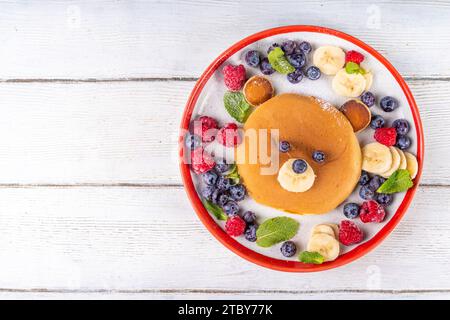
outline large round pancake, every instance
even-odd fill
[[[283,94],[274,97],[256,108],[247,120],[244,126],[245,134],[244,142],[237,149],[237,161],[239,173],[251,197],[259,203],[292,213],[305,214],[317,214],[329,212],[343,202],[353,191],[358,181],[361,170],[361,152],[359,144],[350,123],[344,115],[333,106],[316,98],[294,94]],[[314,184],[308,191],[300,193],[290,192],[282,188],[277,180],[278,169],[269,174],[261,174],[261,169],[267,168],[271,165],[259,154],[256,161],[250,155],[250,137],[253,130],[268,129],[266,136],[270,137],[271,130],[279,129],[279,140],[287,140],[291,145],[291,150],[287,153],[279,153],[279,167],[290,158],[303,158],[312,166],[316,176]],[[316,163],[312,158],[313,150],[323,150],[326,155],[326,161],[322,164]],[[266,144],[269,156],[272,147],[279,148],[268,137]],[[256,139],[258,144],[263,141],[258,135],[254,135],[252,139]]]

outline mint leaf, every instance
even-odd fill
[[[278,47],[276,47],[268,54],[268,58],[269,62],[273,68],[274,69],[278,72],[283,74],[287,74],[291,73],[295,71],[295,69],[289,62],[286,58],[284,53],[282,49]]]
[[[208,212],[209,212],[215,216],[218,220],[226,221],[228,217],[227,216],[220,207],[207,200],[204,199],[203,202],[204,205]]]
[[[251,111],[250,105],[246,101],[243,94],[240,92],[233,92],[229,91],[224,94],[223,100],[225,108],[230,115],[236,120],[241,123],[245,122]]]
[[[350,74],[359,73],[363,75],[367,72],[359,65],[353,62],[347,62],[347,65],[346,63],[345,68],[346,72]]]
[[[232,180],[234,184],[238,184],[240,181],[240,176],[238,172],[236,164],[233,164],[230,169],[226,176],[228,178],[232,179]]]
[[[287,217],[277,217],[268,219],[261,224],[258,228],[256,233],[257,239],[257,244],[262,247],[269,247],[273,245],[290,239],[295,236],[297,232],[299,227],[299,223],[295,220],[291,218]]]
[[[390,194],[405,191],[412,187],[413,183],[408,170],[404,169],[398,169],[378,188],[377,193],[386,193]]]
[[[312,252],[304,251],[299,256],[299,261],[304,263],[315,264],[321,264],[324,262],[324,258],[320,253],[316,252]]]

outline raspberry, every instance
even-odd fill
[[[376,201],[372,200],[364,202],[363,203],[360,209],[360,219],[363,223],[374,222],[381,222],[384,220],[386,213],[383,206],[379,205]]]
[[[345,62],[353,62],[357,64],[359,64],[364,60],[364,56],[360,53],[356,51],[352,50],[351,50],[346,53]]]
[[[214,119],[210,117],[206,116],[202,116],[200,117],[194,121],[194,126],[193,130],[196,135],[200,136],[203,142],[210,142],[214,140],[218,126],[217,121]]]
[[[232,91],[238,91],[243,87],[246,77],[246,72],[244,66],[241,64],[237,66],[234,66],[230,64],[224,67],[222,71],[224,76],[224,81],[227,88]]]
[[[361,229],[353,222],[349,220],[344,220],[340,222],[339,231],[339,240],[342,244],[347,246],[350,245],[359,243],[363,240],[364,236],[364,235]]]
[[[228,219],[225,225],[225,229],[228,235],[236,237],[242,235],[244,232],[246,227],[246,223],[245,222],[240,216],[236,215]]]
[[[234,123],[228,123],[222,128],[218,131],[217,136],[217,141],[221,144],[227,147],[232,147],[237,145],[241,143],[241,138],[239,135],[238,130],[238,126]]]
[[[374,135],[374,139],[380,143],[387,146],[391,146],[395,145],[397,136],[397,133],[395,128],[378,128],[377,130],[376,128]]]
[[[195,174],[201,174],[206,172],[210,170],[215,167],[215,162],[211,156],[211,155],[206,152],[203,148],[199,147],[191,152],[191,167]]]

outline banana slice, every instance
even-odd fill
[[[413,179],[416,177],[418,170],[418,165],[417,158],[413,155],[410,153],[405,151],[404,154],[406,158],[407,164],[407,168],[406,168],[409,172],[412,179]]]
[[[312,230],[312,235],[323,233],[321,234],[327,234],[332,236],[335,237],[335,232],[331,226],[326,224],[320,224],[315,226],[314,226]]]
[[[392,167],[393,158],[390,148],[377,142],[373,142],[364,146],[362,149],[362,155],[363,159],[362,164],[362,169],[370,173],[381,174],[387,171]]]
[[[340,69],[334,77],[332,81],[332,87],[335,92],[336,93],[342,96],[349,97],[359,97],[363,93],[366,88],[366,80],[364,76],[358,73],[348,74],[345,69]]]
[[[369,91],[372,85],[373,81],[373,74],[369,71],[367,71],[364,75],[365,81],[366,79],[366,84],[365,91]]]
[[[279,170],[278,175],[278,181],[283,188],[288,191],[293,192],[304,192],[310,189],[314,183],[315,179],[315,174],[311,166],[308,163],[306,171],[300,174],[294,172],[292,168],[293,162],[297,159],[293,158],[286,161]]]
[[[400,162],[399,169],[406,169],[407,167],[407,163],[406,156],[405,156],[403,151],[397,148],[396,149],[400,156]]]
[[[344,51],[340,48],[335,46],[321,46],[315,50],[313,57],[313,64],[319,68],[321,72],[327,75],[334,75],[344,66],[345,62],[345,55]]]
[[[334,233],[335,240],[336,239],[340,238],[339,237],[339,226],[336,224],[329,223],[331,224],[326,224],[326,225],[331,227],[333,229]]]
[[[338,241],[332,236],[328,234],[322,233],[318,233],[313,235],[312,235],[308,243],[307,247],[307,251],[320,253],[324,257],[324,261],[332,261],[336,259],[339,255],[340,251],[340,246]]]
[[[399,168],[401,160],[400,154],[398,152],[396,148],[391,146],[389,148],[392,155],[392,161],[391,168],[387,171],[381,174],[382,177],[387,178],[395,172]]]

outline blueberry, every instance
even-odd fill
[[[246,240],[250,241],[251,242],[255,242],[257,239],[256,232],[258,228],[258,225],[253,223],[252,224],[248,224],[244,234]]]
[[[203,172],[202,177],[203,181],[208,185],[215,185],[217,181],[218,177],[217,173],[212,170],[209,171],[204,173]]]
[[[376,197],[376,200],[380,205],[385,206],[389,206],[393,201],[393,195],[391,194],[378,193]]]
[[[376,191],[386,180],[386,179],[380,176],[376,175],[370,180],[370,181],[368,185],[369,187],[372,191]]]
[[[245,198],[246,194],[246,189],[244,185],[240,184],[237,184],[230,187],[229,192],[232,199],[236,201],[241,201]]]
[[[374,94],[368,91],[365,91],[361,96],[361,101],[369,107],[372,107],[375,103],[375,98]]]
[[[300,82],[303,78],[303,73],[301,69],[297,69],[293,72],[288,74],[287,77],[288,81],[291,83],[296,84]]]
[[[245,222],[249,224],[253,224],[256,220],[256,214],[251,211],[246,211],[242,216],[242,218]]]
[[[217,160],[215,168],[218,173],[223,174],[224,174],[230,170],[231,166],[231,164],[227,164],[224,159]]]
[[[370,125],[371,128],[374,129],[382,128],[385,124],[385,120],[382,116],[378,115],[372,115]]]
[[[368,186],[370,185],[365,185],[361,187],[359,193],[360,197],[365,200],[372,200],[375,194],[375,192]]]
[[[233,183],[232,179],[221,176],[219,176],[218,180],[217,178],[216,187],[220,190],[228,190],[233,184]]]
[[[343,211],[345,216],[349,219],[353,219],[359,216],[359,213],[360,207],[358,204],[354,203],[348,203],[344,205]]]
[[[260,67],[261,72],[265,75],[270,75],[274,73],[275,71],[272,67],[268,60],[268,58],[264,58],[261,60]]]
[[[411,143],[411,141],[409,137],[405,136],[397,136],[397,140],[396,145],[399,149],[404,150],[408,149],[410,147]]]
[[[209,201],[213,200],[212,199],[212,196],[215,190],[215,187],[213,186],[207,186],[201,190],[201,194],[203,198]]]
[[[407,120],[403,119],[396,119],[392,124],[392,128],[393,126],[396,130],[398,135],[406,135],[409,131],[410,130],[410,126]]]
[[[312,48],[311,44],[308,42],[305,41],[301,42],[298,46],[298,47],[303,53],[307,54],[311,52]]]
[[[217,189],[215,190],[214,190],[211,197],[211,201],[215,204],[216,204],[222,207],[229,201],[229,197],[227,193],[223,191]]]
[[[291,241],[287,241],[283,243],[281,247],[281,253],[286,257],[292,257],[296,252],[297,251],[295,243]]]
[[[387,97],[383,97],[380,102],[380,107],[386,112],[391,112],[398,107],[398,101],[394,98],[390,96],[385,96]]]
[[[281,46],[282,49],[286,55],[292,54],[296,48],[297,47],[297,43],[295,41],[289,40],[284,42],[283,42]]]
[[[305,73],[306,73],[307,78],[311,80],[316,80],[320,78],[321,74],[320,69],[315,66],[311,66],[307,68]]]
[[[270,53],[274,48],[279,47],[281,46],[277,43],[274,43],[268,48],[267,53]]]
[[[313,160],[319,163],[323,163],[325,160],[325,153],[322,151],[316,150],[318,151],[314,151],[312,155]]]
[[[260,56],[258,51],[254,50],[249,50],[251,51],[247,51],[244,58],[246,63],[250,66],[253,67],[258,67],[260,62]]]
[[[299,159],[298,159],[294,161],[292,165],[292,168],[295,173],[300,174],[306,171],[307,167],[307,165],[306,161]]]
[[[369,182],[370,178],[369,174],[366,171],[362,170],[359,181],[359,185],[364,186],[362,185],[366,185]]]
[[[290,149],[290,143],[287,141],[281,141],[279,145],[279,151],[283,153],[285,153],[289,151]]]
[[[223,209],[226,215],[227,214],[229,216],[233,216],[237,214],[238,214],[239,210],[239,206],[235,201],[229,200],[224,206],[223,204]]]
[[[185,138],[185,142],[186,146],[192,150],[196,149],[197,148],[201,145],[201,138],[198,136],[194,134],[187,134]]]
[[[305,55],[301,52],[300,53],[296,53],[289,55],[285,56],[287,57],[287,59],[292,66],[296,68],[300,68],[304,66],[306,63],[306,59]]]

